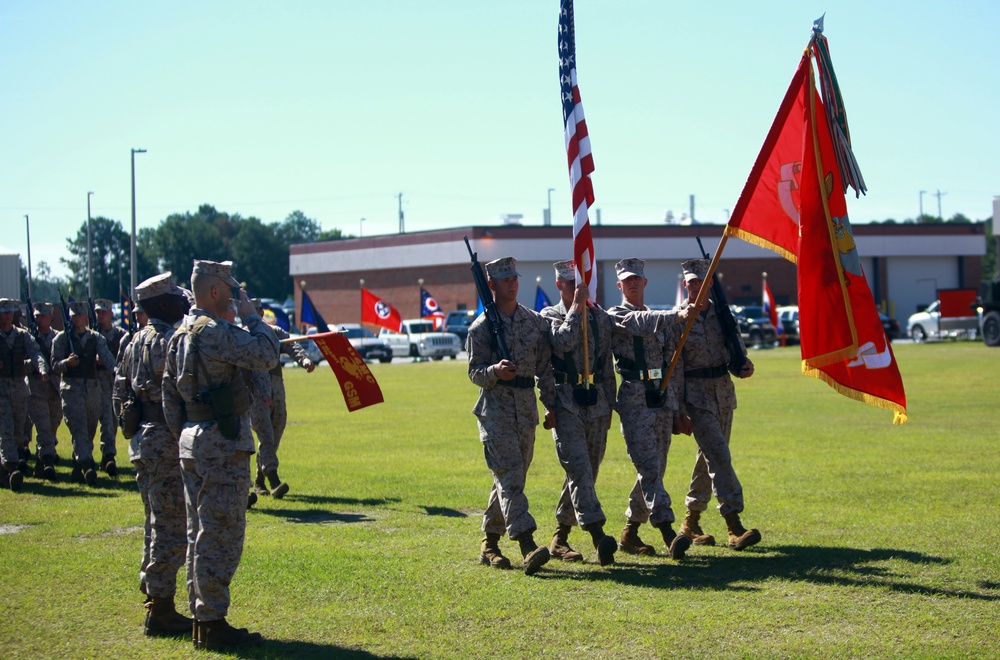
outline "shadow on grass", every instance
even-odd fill
[[[350,505],[377,506],[391,504],[401,502],[401,498],[396,497],[378,498],[347,498],[328,496],[296,494],[293,493],[286,496],[283,500],[315,504],[335,504]]]
[[[847,587],[880,587],[899,593],[966,598],[989,601],[1000,601],[1000,595],[987,584],[977,584],[983,591],[944,588],[919,582],[919,576],[902,574],[898,569],[882,562],[904,562],[916,566],[949,564],[953,560],[912,551],[892,549],[868,549],[810,546],[776,546],[757,548],[746,552],[717,555],[699,554],[698,550],[689,553],[684,561],[676,562],[661,557],[654,563],[630,563],[630,558],[619,553],[616,557],[617,563],[604,572],[560,572],[557,563],[550,563],[539,576],[549,579],[604,579],[634,586],[712,590],[758,591],[757,584],[772,579]]]
[[[445,507],[439,507],[422,505],[423,508],[428,516],[436,516],[458,518],[464,518],[469,515],[461,511]]]
[[[273,516],[285,518],[287,522],[312,524],[369,522],[375,520],[362,513],[342,513],[311,509],[279,509],[255,508],[250,511]]]
[[[114,485],[112,481],[99,479],[96,487],[92,488],[76,484],[69,484],[69,477],[56,482],[42,481],[33,478],[24,482],[22,493],[38,495],[45,497],[67,497],[108,498],[117,497],[117,491],[122,489]],[[75,487],[66,488],[67,485]]]
[[[361,650],[345,648],[330,644],[320,644],[307,642],[278,640],[267,639],[263,645],[255,648],[224,650],[215,652],[225,656],[241,658],[312,658],[358,660],[372,660],[379,658],[404,660],[408,656],[380,656]]]

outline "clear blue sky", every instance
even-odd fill
[[[4,1],[0,12],[0,245],[25,253],[24,214],[31,217],[33,263],[46,260],[58,274],[66,240],[86,218],[87,191],[93,191],[92,212],[130,223],[130,147],[149,150],[136,156],[138,226],[156,226],[168,213],[193,211],[202,203],[269,222],[283,220],[293,209],[349,233],[381,234],[397,231],[396,194],[402,192],[407,231],[499,222],[502,213],[523,213],[525,224],[540,224],[551,187],[554,223],[571,225],[557,74],[557,0],[229,1]],[[996,28],[1000,23],[1000,2],[863,1],[682,3],[648,0],[576,2],[578,75],[597,168],[593,180],[603,224],[661,223],[668,208],[680,217],[694,193],[698,220],[722,222],[735,203],[816,19],[826,10],[826,31],[849,117],[857,157],[871,191],[848,205],[853,222],[917,216],[921,189],[925,212],[936,215],[939,189],[943,214],[985,219],[992,214],[992,196],[1000,193]]]

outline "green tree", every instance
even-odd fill
[[[310,243],[318,241],[322,232],[322,228],[316,220],[309,218],[299,209],[289,214],[285,220],[276,227],[276,235],[280,242],[287,247],[288,245],[302,243]]]
[[[316,241],[330,241],[341,240],[347,238],[354,238],[353,235],[344,233],[338,228],[334,228],[332,229],[323,231],[318,237]]]
[[[259,219],[252,217],[240,222],[238,231],[231,243],[231,253],[235,266],[235,276],[241,281],[246,283],[246,287],[252,296],[279,298],[283,300],[290,287],[290,277],[288,271],[288,250],[279,240],[275,230],[276,224],[264,225]]]
[[[131,279],[131,238],[119,221],[100,216],[91,220],[90,260],[93,282],[93,296],[117,300],[120,291],[127,292]],[[78,298],[86,297],[88,292],[88,253],[87,222],[83,221],[74,238],[67,239],[68,257],[60,257],[60,262],[69,268],[68,288],[71,295]],[[149,258],[149,253],[140,252],[137,239],[137,282],[156,274],[156,263]]]
[[[31,284],[31,297],[33,302],[59,302],[59,290],[67,290],[67,280],[52,276],[50,267],[45,260],[33,265]],[[21,279],[21,291],[26,300],[28,290],[28,273],[23,261],[20,265]]]
[[[223,239],[216,227],[201,215],[186,213],[184,214],[172,214],[163,220],[149,239],[149,245],[153,253],[157,255],[159,266],[162,270],[172,272],[178,282],[189,283],[194,258],[221,261],[228,259]]]

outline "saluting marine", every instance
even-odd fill
[[[581,561],[583,556],[569,545],[568,537],[574,524],[590,534],[601,565],[612,564],[618,546],[617,541],[603,532],[603,525],[607,521],[594,487],[605,452],[616,388],[612,359],[612,340],[616,325],[610,316],[598,307],[587,308],[589,293],[586,283],[575,286],[575,261],[555,262],[556,285],[562,295],[559,302],[542,310],[541,315],[550,322],[553,372],[556,392],[554,412],[555,422],[552,432],[558,458],[567,475],[556,510],[557,530],[549,547],[550,554],[565,561]],[[584,343],[583,318],[587,318],[586,347]]]
[[[231,263],[195,260],[191,281],[196,304],[169,342],[162,385],[163,409],[170,431],[179,438],[179,450],[187,509],[187,568],[189,605],[195,618],[193,637],[195,648],[210,649],[225,646],[257,645],[263,642],[260,634],[232,627],[226,620],[230,604],[230,584],[241,559],[245,535],[247,500],[244,495],[250,487],[250,457],[255,449],[249,422],[249,396],[239,372],[240,368],[263,372],[278,365],[278,343],[272,331],[256,313],[245,291],[231,275]],[[239,314],[247,326],[248,332],[222,319],[234,295],[239,297]]]

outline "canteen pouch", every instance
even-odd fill
[[[231,440],[236,439],[239,434],[239,420],[235,412],[235,400],[233,386],[225,385],[209,391],[206,397],[214,410],[219,430],[224,437]]]
[[[574,400],[580,407],[587,407],[596,405],[598,398],[598,393],[595,387],[588,388],[574,388],[573,393]]]
[[[129,397],[122,405],[118,418],[120,428],[125,439],[131,439],[139,429],[141,425],[141,407],[139,401],[133,397]]]
[[[645,392],[646,404],[648,408],[663,408],[665,401],[665,396],[657,389],[647,389]]]

